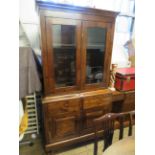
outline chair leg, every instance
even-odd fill
[[[112,133],[114,132],[110,133],[109,138],[109,145],[111,145],[112,144],[113,136],[114,133]]]
[[[109,135],[105,137],[104,142],[104,147],[103,151],[109,147],[112,143],[113,137],[114,132],[110,132],[112,133],[109,133]]]
[[[119,139],[120,141],[123,137],[124,133],[124,123],[123,125],[124,121],[124,117],[120,119],[120,130],[119,128],[120,132],[119,135]]]
[[[104,147],[103,151],[107,149],[109,146],[109,136],[107,136],[104,140]]]
[[[94,150],[94,155],[97,155],[97,149],[98,151],[97,147],[93,146],[95,147]]]
[[[129,127],[128,136],[131,136],[132,134],[132,115],[130,115]]]
[[[108,144],[108,140],[106,138],[104,141],[104,147],[103,151],[105,151],[109,145]]]
[[[97,155],[98,145],[98,138],[96,136],[94,146],[94,155]]]
[[[48,155],[54,155],[53,151],[51,151],[49,152],[45,153]]]

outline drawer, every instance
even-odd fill
[[[74,99],[72,100],[61,101],[57,101],[49,103],[48,104],[48,112],[52,115],[66,113],[70,113],[79,112],[80,110],[80,100],[78,99]]]
[[[97,107],[106,106],[104,107],[109,106],[111,106],[111,102],[112,100],[111,96],[99,95],[95,96],[92,96],[84,98],[83,103],[83,109],[86,110],[84,109],[89,109]]]

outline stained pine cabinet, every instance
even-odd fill
[[[42,55],[44,91],[44,94],[42,100],[42,104],[43,122],[45,142],[45,150],[48,152],[52,151],[62,146],[67,146],[91,139],[93,138],[93,119],[109,112],[111,112],[112,106],[111,104],[112,94],[110,90],[108,90],[110,68],[112,51],[115,20],[118,13],[114,12],[89,8],[68,5],[58,4],[37,0],[37,6],[40,19],[40,36]]]

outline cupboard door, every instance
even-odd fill
[[[82,86],[85,88],[100,86],[102,86],[107,87],[108,85],[109,79],[110,63],[112,49],[111,40],[111,25],[110,23],[96,22],[92,22],[84,21],[82,25],[82,51],[82,61],[81,65],[82,71]]]
[[[49,132],[50,136],[48,137],[50,137],[49,141],[57,141],[78,135],[79,131],[79,115],[78,117],[77,113],[70,113],[66,114],[62,114],[53,116],[51,116],[49,123]]]
[[[78,89],[80,84],[80,40],[81,26],[81,22],[77,20],[68,19],[54,18],[46,18],[47,43],[48,71],[48,76],[49,88],[50,88],[49,92],[61,92],[65,91]]]
[[[49,103],[47,107],[47,112],[46,119],[48,119],[47,129],[48,131],[49,142],[58,141],[78,135],[80,126],[79,119],[80,121],[80,100],[78,99],[70,99],[72,100],[57,101]]]

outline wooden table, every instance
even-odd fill
[[[128,137],[123,139],[118,141],[119,142],[116,142],[113,144],[108,148],[107,148],[103,154],[104,155],[135,155],[135,138],[134,136],[130,136]]]

